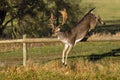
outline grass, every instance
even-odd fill
[[[0,67],[0,76],[1,80],[119,80],[120,78],[120,64],[119,66],[120,60],[120,41],[99,41],[95,42],[82,42],[76,45],[75,47],[70,54],[68,60],[68,66],[66,66],[66,67],[61,64],[61,54],[63,46],[64,45],[58,44],[51,45],[49,46],[45,46],[33,48],[28,49],[28,56],[29,60],[28,61],[28,65],[25,67],[22,66],[20,62],[19,64],[19,60],[16,60],[16,57],[21,59],[20,60],[22,61],[21,56],[22,51],[20,50],[5,52],[0,53],[0,60],[4,62],[5,59],[7,64],[7,62],[17,62],[17,65],[13,64],[12,64],[5,66]],[[13,60],[10,59],[12,58]],[[7,61],[6,59],[7,57]]]
[[[120,10],[119,2],[120,4],[120,0],[98,0],[100,1],[96,0],[84,0],[81,2],[85,3],[89,3],[93,4],[96,8],[95,13],[99,15],[104,19],[102,20],[120,20],[120,15],[119,17],[120,12],[119,8]]]

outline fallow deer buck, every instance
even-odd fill
[[[90,30],[95,28],[95,27],[98,21],[99,22],[102,24],[105,23],[101,20],[100,16],[98,16],[92,13],[92,11],[96,8],[91,9],[81,20],[80,20],[76,26],[70,29],[70,31],[61,31],[61,28],[66,21],[67,17],[67,14],[66,9],[59,11],[61,13],[63,20],[61,24],[57,26],[54,25],[54,21],[55,19],[53,13],[51,13],[50,21],[51,25],[50,23],[52,29],[52,33],[55,37],[55,34],[58,38],[59,39],[60,39],[65,46],[64,47],[62,57],[62,63],[65,65],[67,65],[67,59],[68,55],[77,42],[81,41]]]

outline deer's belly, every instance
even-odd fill
[[[76,43],[81,41],[84,37],[82,37],[78,39],[74,42]]]

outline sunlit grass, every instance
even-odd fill
[[[100,15],[101,16],[103,20],[120,20],[120,15],[119,17],[120,12],[119,8],[120,10],[119,2],[120,4],[120,0],[98,0],[100,1],[96,0],[83,0],[83,3],[89,3],[93,4],[96,8],[95,13]]]

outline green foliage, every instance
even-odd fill
[[[68,18],[67,22],[65,26],[70,26],[70,27],[76,24],[80,19],[88,8],[86,6],[84,7],[81,2],[81,0],[74,1],[72,0],[39,0],[6,0],[5,5],[1,7],[5,7],[4,8],[0,10],[5,10],[7,11],[7,15],[4,16],[5,20],[4,22],[0,22],[2,23],[1,28],[1,34],[0,32],[1,37],[6,38],[21,38],[23,34],[27,34],[30,37],[47,37],[51,35],[51,31],[49,27],[49,20],[51,11],[53,11],[57,19],[56,23],[59,24],[60,14],[59,15],[58,11],[64,8],[66,8],[68,13]],[[0,2],[1,3],[4,1]]]

